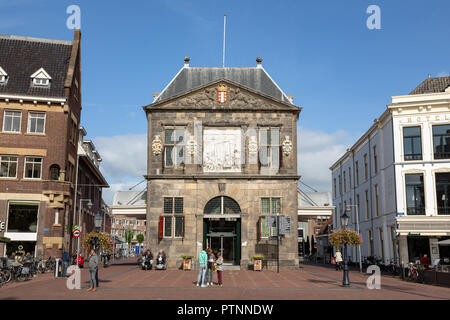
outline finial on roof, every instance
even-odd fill
[[[431,78],[431,74],[428,74],[428,78]]]
[[[185,63],[185,65],[189,66],[189,63],[190,59],[187,55],[184,59]]]
[[[260,57],[257,57],[256,60],[258,68],[260,65],[261,67],[262,60],[264,60]]]

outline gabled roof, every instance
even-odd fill
[[[447,77],[429,78],[428,78],[424,81],[411,92],[410,95],[417,94],[435,93],[444,92],[447,87],[450,86],[450,76]]]
[[[46,72],[44,68],[41,67],[41,68],[34,73],[29,77],[33,78],[48,79],[52,79],[50,75]]]
[[[155,103],[163,100],[167,100],[196,88],[221,79],[226,79],[269,96],[277,100],[287,103],[292,104],[291,100],[288,97],[271,78],[262,66],[256,67],[228,67],[224,68],[216,67],[190,67],[185,65],[177,74],[168,85],[158,96],[155,100]]]
[[[72,41],[64,41],[32,38],[8,35],[0,35],[0,62],[1,66],[8,75],[8,81],[6,85],[0,87],[0,94],[4,94],[45,97],[65,97],[64,87],[73,45]],[[43,87],[31,86],[31,81],[30,76],[43,67],[52,79],[52,83],[50,87]]]

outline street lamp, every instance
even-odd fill
[[[345,209],[345,211],[350,213],[351,215],[351,207],[355,207],[356,209],[356,224],[357,224],[356,228],[358,233],[360,233],[359,220],[359,206],[355,204],[356,205],[347,205]],[[360,273],[362,273],[362,268],[361,249],[361,245],[358,245],[358,251],[359,263]]]
[[[343,286],[347,287],[350,286],[348,274],[348,270],[347,257],[346,251],[347,247],[347,243],[344,243],[344,254],[343,279]],[[345,230],[348,224],[349,220],[349,216],[344,212],[344,213],[341,217],[341,224]]]
[[[103,219],[102,216],[98,213],[97,213],[94,220],[95,228],[97,228],[99,231],[102,225],[102,221]]]
[[[81,199],[80,197],[79,206],[79,223],[81,228],[81,208],[82,202],[88,201],[87,202],[87,206],[90,211],[93,205],[91,201],[91,199]],[[78,237],[77,240],[77,268],[79,265],[80,247],[80,237]]]

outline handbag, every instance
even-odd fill
[[[213,272],[216,272],[217,270],[216,264],[214,264],[213,267]]]

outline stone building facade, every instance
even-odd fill
[[[276,240],[270,239],[274,229],[265,224],[268,215],[289,216],[292,227],[291,233],[283,236],[280,241],[280,263],[284,268],[298,265],[297,211],[297,121],[301,108],[292,104],[292,98],[283,93],[262,67],[260,57],[255,68],[194,68],[189,66],[189,58],[185,58],[184,66],[164,90],[156,95],[153,103],[143,107],[147,115],[148,125],[147,217],[147,245],[154,251],[162,249],[167,253],[169,267],[180,267],[182,254],[197,255],[203,248],[210,247],[216,252],[221,252],[226,263],[246,268],[252,263],[251,255],[264,254],[269,268],[276,260]]]

